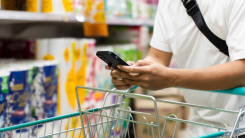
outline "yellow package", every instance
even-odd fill
[[[3,10],[17,10],[17,6],[15,5],[17,5],[16,0],[2,0],[1,3],[2,1],[1,5]]]
[[[85,16],[86,20],[87,21],[91,23],[105,23],[104,5],[104,1],[102,0],[84,0],[83,4],[84,8],[84,11],[83,12]]]
[[[86,66],[87,58],[86,54],[88,43],[87,39],[79,39],[78,41],[77,39],[76,56],[76,85],[79,86],[85,86],[86,78]],[[84,89],[78,89],[79,97],[80,104],[83,104],[84,100],[85,100],[86,92]]]
[[[47,13],[52,13],[59,14],[63,15],[61,14],[73,13],[73,5],[72,0],[43,0],[42,3],[42,12]]]
[[[30,12],[41,12],[41,0],[26,0],[26,10]]]

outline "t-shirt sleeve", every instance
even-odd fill
[[[241,59],[245,59],[245,0],[231,0],[227,13],[227,21],[228,33],[226,41],[229,49],[229,52],[231,61],[233,61]]]
[[[160,0],[159,2],[158,11],[156,15],[155,23],[154,26],[154,30],[152,39],[150,43],[151,47],[155,48],[159,50],[172,53],[171,46],[170,48],[167,36],[167,29],[166,31],[165,26],[163,16],[160,9],[161,9],[162,1],[164,0]]]

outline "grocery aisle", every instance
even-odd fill
[[[125,61],[137,61],[145,57],[149,48],[149,43],[151,39],[158,0],[121,0],[117,1],[111,0],[1,0],[0,21],[0,93],[1,100],[0,105],[3,109],[0,113],[0,128],[4,128],[16,125],[38,121],[62,115],[72,114],[77,112],[79,108],[77,98],[79,98],[79,104],[82,110],[100,107],[106,94],[95,90],[89,90],[79,89],[77,97],[75,90],[75,86],[82,86],[106,89],[112,89],[111,77],[109,71],[105,70],[105,63],[95,55],[97,51],[109,51],[113,52]],[[45,133],[50,135],[61,130],[66,131],[81,127],[81,120],[73,116],[60,121],[46,123],[24,128],[20,130],[14,130],[13,133],[7,132],[1,133],[0,137],[37,137],[41,136]],[[180,90],[172,88],[161,92],[154,92],[138,89],[134,93],[148,94],[157,97],[176,100],[183,103],[183,96]],[[177,106],[170,107],[167,105],[162,107],[161,115],[165,115],[174,113],[188,119],[188,109]],[[125,99],[125,106],[132,105],[133,110],[152,110],[153,106],[145,107],[139,106],[138,101],[133,99]],[[82,130],[74,131],[58,135],[61,137],[70,137],[83,138]],[[117,95],[115,94],[109,94],[106,104],[110,105],[114,103]],[[122,125],[117,128],[117,137],[127,129],[127,126]],[[98,132],[95,137],[97,138],[113,135],[111,131],[105,134]],[[173,137],[173,128],[169,128],[169,133],[164,134],[164,138]],[[174,57],[169,67],[177,68]],[[182,123],[177,130],[188,128]],[[86,125],[88,121],[95,122],[94,118],[90,118],[85,121]],[[139,131],[139,126],[136,126],[137,136]],[[180,131],[179,135],[183,135]]]

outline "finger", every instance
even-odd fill
[[[135,65],[135,62],[131,61],[127,61],[127,63],[130,67],[131,66]]]
[[[126,81],[116,79],[112,79],[112,84],[115,85],[120,86],[124,85],[128,85],[128,83],[124,82]]]
[[[125,82],[131,85],[137,85],[135,86],[145,87],[146,86],[145,83],[141,82],[142,81],[138,81],[127,79],[123,79]]]
[[[118,68],[123,71],[125,72],[132,73],[143,73],[147,71],[148,69],[147,65],[146,67],[141,67],[133,66],[129,67],[131,66],[125,66],[119,65]]]
[[[123,77],[117,72],[115,71],[117,70],[112,70],[114,71],[111,71],[110,75],[114,78],[122,79]]]
[[[108,65],[107,65],[104,67],[108,70],[113,70],[113,68]]]
[[[135,74],[125,72],[120,70],[116,70],[117,74],[119,74],[122,78],[126,78],[134,80],[139,80],[137,77],[138,74],[135,75]]]
[[[151,62],[153,61],[146,60],[140,60],[136,62],[136,66],[148,66],[153,63]]]
[[[127,85],[117,86],[116,84],[115,88],[118,90],[126,90],[130,88],[131,86],[132,85]]]

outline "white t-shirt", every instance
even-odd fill
[[[178,67],[181,69],[195,69],[208,67],[245,58],[245,0],[197,0],[197,1],[207,24],[214,34],[226,41],[229,48],[230,58],[222,53],[199,31],[191,17],[186,12],[181,0],[160,0],[154,28],[154,34],[151,42],[151,46],[162,51],[173,53],[176,59]],[[195,104],[234,110],[238,110],[245,107],[245,97],[234,96],[222,94],[203,92],[192,90],[184,90],[184,96],[187,102]],[[194,115],[191,119],[198,122],[211,124],[214,125],[219,126],[226,123],[230,128],[232,126],[237,115],[201,109],[194,108]],[[192,137],[217,132],[217,130],[204,127],[195,126],[191,125],[190,128]],[[245,121],[239,125],[245,127]]]

